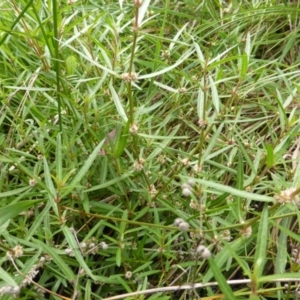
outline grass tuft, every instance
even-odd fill
[[[299,5],[297,1],[114,1],[19,1],[7,0],[0,4],[0,82],[1,86],[0,127],[0,228],[1,236],[0,291],[1,299],[105,299],[221,299],[297,299],[299,292],[300,239],[299,234],[299,135],[300,125],[299,106]]]

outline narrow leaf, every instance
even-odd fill
[[[223,293],[227,300],[228,299],[234,300],[235,298],[235,297],[231,288],[228,284],[225,278],[220,270],[220,266],[218,266],[214,259],[215,258],[210,258],[209,261],[210,268],[212,271],[215,278],[218,283],[218,286]]]
[[[219,113],[220,111],[220,101],[218,93],[217,88],[213,79],[212,76],[209,75],[208,77],[209,79],[210,85],[212,96],[212,101],[214,105],[216,112]]]
[[[52,259],[55,264],[57,265],[60,272],[64,274],[65,278],[66,278],[69,280],[74,280],[77,278],[71,269],[60,256],[54,248],[47,245],[36,239],[33,239],[35,243],[39,245],[43,248],[43,252],[47,253]]]
[[[0,198],[10,197],[11,196],[23,193],[31,188],[27,186],[26,186],[18,189],[17,189],[4,192],[0,193]]]
[[[0,209],[0,226],[4,225],[8,220],[12,219],[18,215],[22,212],[29,209],[30,208],[35,205],[45,200],[28,200],[26,201],[20,201],[20,202],[9,205],[6,206]]]
[[[263,274],[264,267],[266,262],[266,256],[268,237],[268,209],[266,203],[265,205],[261,215],[257,236],[257,242],[255,254],[255,261],[253,274],[255,282],[257,283],[258,278]],[[255,287],[258,289],[259,287],[260,286]]]
[[[216,191],[220,191],[224,193],[228,193],[233,195],[242,197],[247,199],[256,200],[262,202],[274,202],[274,198],[265,195],[261,195],[244,191],[239,190],[232,187],[220,184],[212,181],[208,181],[203,179],[199,179],[195,178],[194,180],[200,184],[201,184],[208,187],[207,192],[215,193]]]
[[[86,174],[96,158],[99,154],[100,150],[102,147],[105,141],[105,139],[103,139],[97,146],[89,156],[80,170],[74,178],[70,184],[74,186],[78,184],[80,181]]]
[[[266,145],[266,150],[267,154],[266,159],[266,164],[268,168],[270,168],[274,166],[274,151],[272,146],[268,143]]]
[[[119,158],[122,154],[123,153],[125,148],[127,144],[128,134],[130,125],[128,120],[126,124],[126,125],[123,129],[120,139],[119,139],[117,144],[115,148],[115,154],[116,158]]]
[[[126,122],[128,121],[128,118],[122,104],[118,94],[117,93],[114,88],[111,82],[110,81],[109,87],[110,93],[111,91],[112,99],[113,101],[119,114],[122,119]]]
[[[0,278],[4,281],[11,286],[15,286],[14,287],[18,286],[18,285],[10,274],[8,274],[5,270],[0,267]]]
[[[55,200],[57,193],[56,189],[54,186],[51,175],[47,160],[46,160],[45,156],[43,159],[44,163],[44,173],[46,186],[48,190],[48,194],[47,192],[48,198],[56,215],[58,215],[57,202],[56,204]]]
[[[95,279],[90,269],[83,258],[83,257],[79,249],[79,246],[73,234],[67,226],[62,226],[62,230],[69,245],[73,251],[74,254],[80,266],[86,273],[89,276],[93,279]]]

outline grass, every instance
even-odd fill
[[[300,185],[299,146],[299,5],[297,1],[138,1],[21,1],[7,0],[0,4],[0,82],[1,86],[0,129],[0,246],[3,251],[0,260],[0,299],[152,299],[296,299],[299,286],[299,264],[300,250],[298,198]]]

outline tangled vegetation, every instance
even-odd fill
[[[53,0],[43,1],[7,0],[0,3],[0,82],[1,86],[0,127],[0,226],[1,237],[0,290],[1,299],[149,299],[153,300],[184,299],[297,299],[300,295],[300,270],[299,200],[300,184],[299,35],[299,1],[285,1],[139,0]]]

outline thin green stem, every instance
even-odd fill
[[[14,21],[10,28],[10,30],[5,33],[4,34],[1,40],[0,41],[0,46],[4,43],[6,39],[12,32],[12,31],[21,18],[22,18],[31,5],[33,1],[34,0],[30,0],[26,5],[25,7]]]
[[[53,61],[56,74],[56,88],[57,96],[56,94],[58,107],[59,125],[59,129],[61,133],[62,131],[62,120],[61,105],[60,84],[60,69],[59,48],[59,44],[58,23],[58,17],[57,2],[56,0],[52,0],[53,9],[53,13],[54,33],[53,42],[55,53],[55,57]]]

